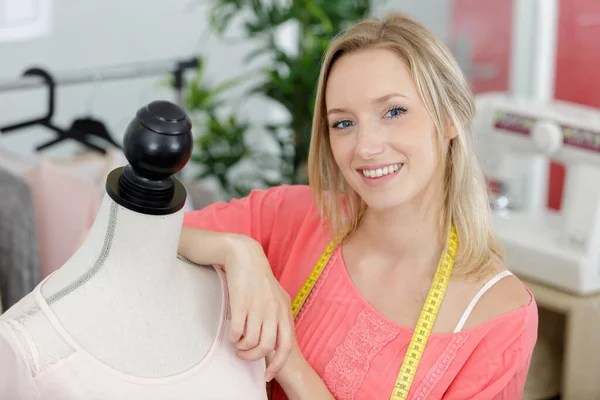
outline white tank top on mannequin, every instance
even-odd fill
[[[236,357],[236,349],[228,340],[229,323],[227,286],[224,274],[216,268],[195,265],[175,256],[184,212],[159,217],[140,214],[122,208],[106,195],[97,218],[84,243],[64,266],[52,274],[30,294],[0,317],[0,359],[8,343],[23,358],[40,393],[39,399],[73,400],[87,398],[146,400],[163,399],[266,399],[264,375],[265,361],[247,362]]]

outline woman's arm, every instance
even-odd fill
[[[191,261],[199,264],[218,265],[226,272],[231,312],[230,341],[236,344],[240,358],[250,361],[264,359],[271,351],[275,350],[275,357],[267,363],[265,379],[269,380],[282,369],[291,351],[294,327],[289,296],[274,277],[271,267],[260,243],[248,236],[232,233],[227,233],[184,227],[181,232],[178,252]]]
[[[249,237],[240,234],[225,232],[219,232],[193,228],[184,226],[181,231],[178,250],[179,254],[191,261],[198,264],[209,265],[216,265],[225,270],[228,259],[233,253],[243,247],[242,243],[251,241]]]
[[[296,343],[287,362],[283,368],[275,378],[286,394],[289,400],[335,400],[334,396],[330,392],[320,377],[312,368],[304,357]]]
[[[237,344],[239,358],[250,360],[264,359],[274,348],[276,356],[267,364],[266,379],[270,379],[281,370],[291,351],[294,327],[289,295],[279,284],[276,278],[280,276],[287,259],[294,235],[289,234],[298,230],[304,221],[306,211],[312,207],[312,195],[308,186],[283,186],[262,190],[254,190],[246,197],[225,202],[214,203],[200,210],[184,214],[184,227],[181,232],[178,251],[181,255],[198,264],[217,265],[226,272],[231,312],[230,340]]]

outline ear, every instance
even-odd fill
[[[454,125],[450,124],[449,124],[446,129],[445,132],[445,137],[447,140],[451,140],[455,138],[458,134],[458,132]]]

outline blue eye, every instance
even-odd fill
[[[343,120],[333,123],[331,126],[331,128],[336,129],[344,129],[354,125],[355,124],[351,121],[347,120]]]
[[[389,109],[388,110],[385,115],[389,118],[396,118],[400,116],[406,112],[407,111],[405,108],[401,107],[393,107]]]

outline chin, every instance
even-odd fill
[[[409,204],[407,200],[396,198],[377,198],[374,196],[369,197],[362,197],[369,209],[374,210],[380,212],[390,211],[401,208],[407,204]]]
[[[420,191],[426,189],[419,186],[421,185],[415,185],[415,182],[406,176],[397,176],[390,180],[381,184],[366,183],[362,176],[358,176],[355,171],[347,171],[343,174],[347,181],[353,189],[361,198],[370,209],[380,212],[390,211],[400,209],[415,202],[419,196]]]
[[[357,192],[366,204],[368,208],[382,212],[385,211],[389,211],[401,208],[411,203],[411,201],[415,196],[411,193],[404,191],[398,188],[390,188],[386,190],[380,190],[369,188],[360,188]]]

